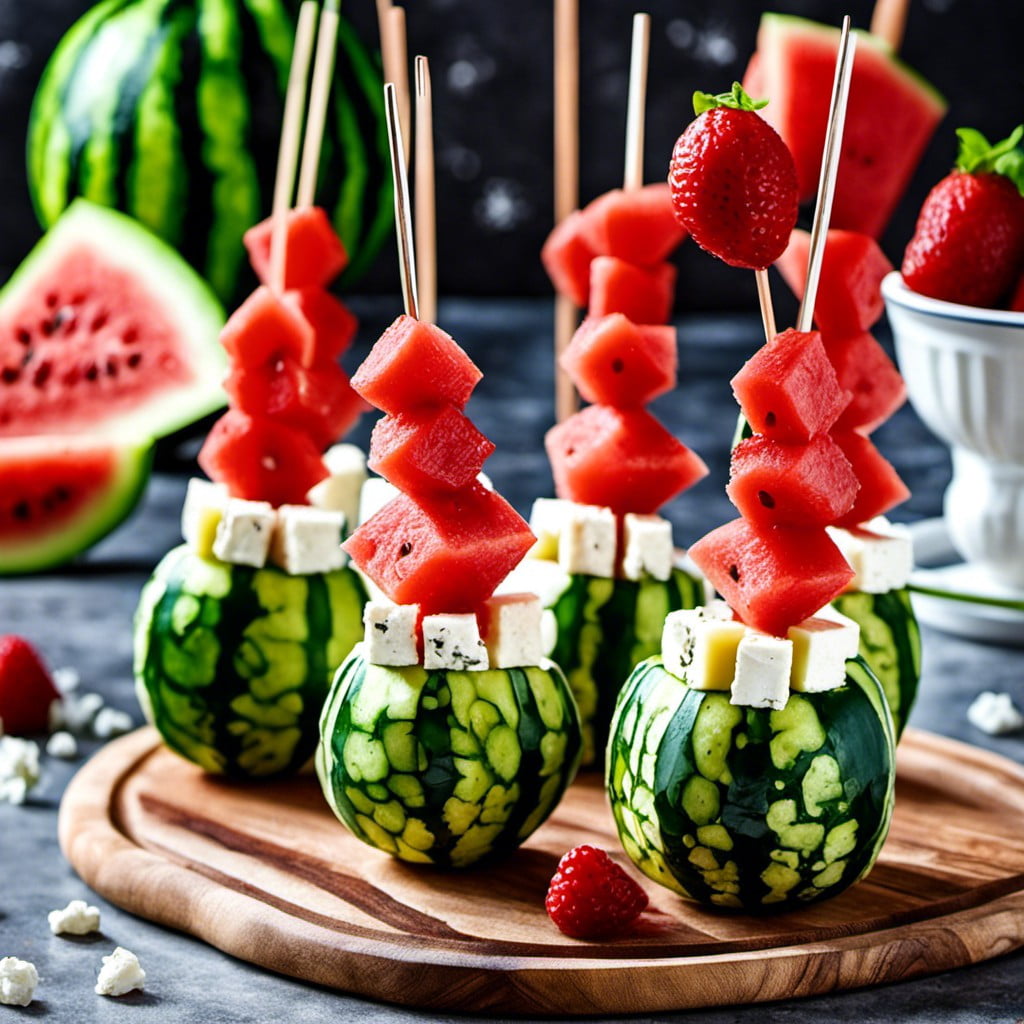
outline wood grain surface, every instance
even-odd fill
[[[392,1003],[490,1014],[606,1015],[769,1001],[893,981],[985,960],[1024,945],[1024,768],[960,743],[909,729],[900,748],[895,821],[880,860],[868,879],[834,899],[798,912],[761,918],[704,911],[645,880],[652,904],[628,938],[598,943],[566,939],[549,923],[542,905],[547,884],[562,853],[584,840],[604,846],[625,864],[598,777],[582,775],[549,821],[517,852],[498,865],[455,873],[403,864],[358,842],[332,817],[312,776],[263,786],[230,784],[205,775],[161,746],[155,731],[146,728],[108,745],[79,771],[60,806],[60,841],[65,854],[84,880],[110,901],[146,918],[192,934],[229,953],[288,975]]]

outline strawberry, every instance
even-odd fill
[[[61,696],[39,655],[28,641],[17,635],[2,635],[0,639],[0,721],[5,732],[16,735],[45,731],[48,726],[50,704]]]
[[[646,893],[603,849],[588,845],[579,845],[562,857],[548,889],[545,905],[551,919],[564,934],[577,938],[593,938],[610,937],[628,928],[649,903]]]
[[[1016,146],[1024,134],[1023,124],[1008,138],[994,145],[974,129],[959,129],[960,148],[956,168],[930,191],[921,209],[914,234],[905,251],[902,267],[903,279],[910,289],[931,297],[978,307],[993,307],[1008,296],[1024,264],[1024,153]]]
[[[696,116],[676,142],[669,169],[669,181],[676,216],[700,246],[732,266],[763,270],[780,257],[786,248],[798,215],[798,183],[793,157],[780,136],[755,112],[768,102],[752,100],[737,82],[730,93],[714,96],[696,91],[693,101]]]

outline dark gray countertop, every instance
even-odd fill
[[[60,793],[81,761],[67,763],[45,758],[46,782],[25,807],[0,806],[0,953],[35,961],[42,978],[36,1002],[24,1010],[0,1008],[0,1016],[91,1022],[131,1019],[151,1022],[360,1021],[468,1020],[386,1006],[298,983],[249,966],[198,942],[126,914],[90,894],[61,856],[55,835]],[[178,541],[178,518],[188,465],[180,473],[157,473],[137,514],[76,566],[56,573],[0,581],[0,632],[20,632],[36,643],[52,666],[73,666],[82,674],[82,689],[94,690],[141,722],[131,682],[131,618],[142,582],[161,554]],[[551,421],[548,303],[507,302],[443,302],[440,320],[487,374],[468,408],[477,423],[499,446],[487,467],[499,488],[525,514],[536,495],[552,493],[541,437]],[[728,447],[736,412],[726,381],[760,342],[760,325],[750,318],[701,316],[680,319],[680,389],[655,404],[664,422],[711,465],[713,474],[666,510],[676,524],[677,540],[685,544],[735,514],[724,495]],[[808,1024],[823,1020],[869,1022],[901,1021],[1010,1024],[1024,1017],[1024,951],[979,966],[881,988],[773,1005],[630,1019],[727,1023],[769,1020]],[[912,725],[972,742],[1024,763],[1024,736],[989,738],[966,723],[965,708],[982,688],[1008,691],[1024,706],[1024,651],[970,643],[925,628],[923,692],[911,719]],[[877,433],[876,440],[914,490],[914,497],[893,516],[907,521],[938,515],[950,465],[946,452],[907,407]],[[138,954],[148,974],[147,992],[109,1001],[91,992],[101,958],[120,943]],[[77,940],[50,936],[46,912],[87,896],[103,910],[103,937]],[[365,326],[352,360],[357,362],[395,306],[380,302],[361,306]],[[353,439],[364,444],[370,424],[364,422]]]

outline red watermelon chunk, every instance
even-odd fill
[[[284,504],[305,504],[307,491],[328,475],[318,448],[306,434],[263,417],[250,416],[239,410],[231,409],[215,423],[199,454],[199,464],[211,479],[225,484],[233,497],[267,501],[276,506]]]
[[[257,366],[281,360],[311,361],[315,345],[315,335],[308,321],[267,287],[261,285],[233,313],[221,333],[221,343],[228,353],[233,366]]]
[[[358,325],[357,319],[344,304],[319,287],[287,291],[283,296],[284,303],[303,317],[312,328],[315,340],[314,347],[315,358],[321,360],[337,360],[349,347],[355,335]]]
[[[666,259],[688,235],[687,229],[675,218],[668,182],[658,182],[633,190],[615,189],[593,200],[584,210],[580,229],[584,243],[597,255],[617,257],[630,263],[650,266]]]
[[[848,512],[836,521],[836,525],[842,527],[858,526],[879,515],[883,514],[909,497],[910,492],[893,467],[881,454],[873,443],[866,437],[855,431],[834,433],[834,439],[848,459],[859,482],[860,486],[855,502]]]
[[[370,404],[388,413],[406,412],[419,408],[451,404],[462,410],[483,374],[450,335],[434,325],[416,320],[404,314],[396,319],[376,343],[352,379],[352,387]]]
[[[791,329],[776,336],[772,342],[758,350],[731,381],[733,391],[754,431],[775,440],[790,443],[808,441],[815,434],[828,431],[850,400],[850,394],[841,389],[818,332],[804,333]]]
[[[431,409],[387,416],[378,421],[372,432],[368,466],[404,492],[417,497],[458,490],[471,484],[480,472],[485,461],[494,451],[495,445],[481,433],[465,415],[449,405],[437,410]]]
[[[881,280],[894,268],[873,237],[857,232],[831,229],[827,235],[814,311],[814,319],[817,326],[825,335],[846,335],[867,330],[882,316],[884,305],[881,293]],[[810,233],[796,228],[792,233],[788,248],[775,264],[798,299],[803,298],[810,245]]]
[[[286,227],[284,288],[287,290],[326,286],[346,267],[348,258],[344,245],[334,230],[325,211],[320,206],[291,209],[287,214]],[[271,256],[272,218],[268,218],[245,232],[243,240],[254,270],[262,283],[269,284],[271,271]]]
[[[730,482],[726,489],[730,498],[744,517],[759,527],[822,527],[834,523],[852,507],[859,484],[850,464],[839,447],[828,434],[818,434],[810,442],[799,444],[781,444],[758,434],[740,442],[732,452]]]
[[[853,578],[854,572],[824,529],[807,529],[783,527],[760,529],[743,519],[736,519],[714,530],[689,548],[690,557],[742,621],[753,628],[778,636],[785,636],[789,627],[814,614],[842,592]]]
[[[567,297],[579,308],[586,308],[589,300],[590,282],[590,265],[596,254],[588,245],[581,235],[584,227],[582,211],[574,211],[552,230],[541,251],[541,260],[556,291]]]
[[[423,613],[448,612],[473,612],[520,561],[535,540],[527,524],[501,496],[476,483],[454,494],[414,500],[402,493],[361,526],[343,545],[355,564],[398,604],[419,604]]]
[[[614,313],[621,313],[637,324],[664,324],[671,316],[677,271],[671,264],[663,263],[652,266],[640,266],[615,257],[598,256],[590,264],[590,292],[589,315],[599,317]]]
[[[640,407],[657,396],[671,390],[675,383],[677,363],[676,331],[673,327],[657,325],[636,325],[623,315],[617,313],[602,317],[588,317],[578,329],[560,359],[561,365],[573,380],[586,401],[610,405],[620,408]]]
[[[890,418],[906,399],[906,386],[898,370],[884,349],[871,334],[864,332],[836,340],[827,337],[824,341],[826,352],[835,369],[840,386],[852,394],[852,400],[837,420],[833,430],[840,431],[857,429],[866,435]]]
[[[545,444],[552,467],[557,496],[581,503],[609,507],[617,513],[653,513],[669,500],[707,474],[707,467],[701,459],[671,434],[649,413],[638,409],[623,410],[593,404],[547,432]]]

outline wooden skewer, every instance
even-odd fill
[[[420,319],[432,323],[436,322],[437,310],[436,200],[432,112],[432,94],[429,64],[425,56],[416,56],[415,61],[416,100],[415,105],[415,237],[418,260],[418,290]]]
[[[771,295],[769,278],[767,268],[755,270],[759,302],[766,342],[771,343],[777,333],[776,323]]]
[[[406,314],[415,319],[419,319],[415,252],[407,172],[404,157],[405,153],[395,83],[387,82],[384,87],[385,105],[394,187],[395,218],[404,306]]]
[[[409,163],[409,154],[408,141],[411,137],[410,127],[411,119],[411,110],[405,9],[397,5],[390,5],[385,13],[383,40],[382,38],[384,75],[385,82],[392,82],[396,86],[398,110],[403,140],[403,158],[407,168]]]
[[[639,190],[643,186],[646,89],[649,58],[651,19],[647,13],[635,13],[633,19],[630,71],[627,114],[626,143],[624,170],[624,190]]]
[[[315,0],[305,0],[300,9],[287,88],[272,206],[270,270],[271,286],[279,295],[284,290],[285,272],[285,244],[287,229],[287,215],[291,205],[294,187],[313,39],[317,21],[318,7]]]
[[[297,199],[297,207],[313,206],[318,176],[321,149],[327,110],[334,69],[339,21],[339,0],[327,0],[320,20],[317,37],[316,53],[303,148]]]
[[[850,19],[847,15],[843,21],[831,102],[816,206],[812,226],[805,288],[797,319],[797,329],[802,332],[811,330],[815,303],[835,189],[851,78],[856,47],[856,37],[850,33]]]
[[[887,43],[891,48],[894,54],[899,52],[904,37],[908,12],[909,0],[876,0],[870,25],[870,33]]]

